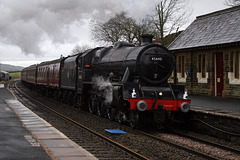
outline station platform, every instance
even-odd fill
[[[188,98],[191,99],[191,110],[200,112],[207,113],[215,115],[224,116],[233,118],[240,119],[240,101],[239,99],[235,99],[216,97],[203,96],[195,95],[189,95]]]
[[[0,159],[8,159],[21,160],[26,159],[31,160],[48,160],[52,159],[63,160],[96,160],[97,158],[75,143],[63,134],[30,110],[13,97],[13,95],[0,83]]]

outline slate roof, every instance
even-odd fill
[[[223,44],[227,44],[231,43],[240,42],[240,7],[235,7],[223,10],[222,10],[205,15],[197,17],[194,22],[192,22],[188,28],[184,31],[169,45],[168,49],[173,50],[177,50],[194,48],[199,47],[213,46]]]

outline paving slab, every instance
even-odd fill
[[[57,139],[64,139],[62,136],[57,133],[51,133],[49,134],[34,134],[39,140],[44,139],[50,140]]]
[[[50,148],[71,148],[76,145],[71,141],[67,139],[59,140],[50,140],[42,139],[44,140],[40,140],[43,145],[44,143],[44,145],[49,147]]]
[[[88,156],[86,151],[82,150],[79,148],[49,148],[53,154],[57,156],[58,157],[62,157],[75,156],[82,157],[86,157]]]

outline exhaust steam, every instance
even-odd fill
[[[106,79],[106,80],[101,76],[97,77],[93,77],[93,82],[95,82],[96,86],[95,86],[96,88],[95,89],[99,90],[102,94],[103,99],[104,97],[104,103],[107,105],[111,104],[113,99],[112,92],[113,92],[112,89],[112,85],[109,81],[109,79]]]

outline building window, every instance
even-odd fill
[[[178,79],[178,82],[186,82],[186,77],[185,73],[186,75],[185,70],[185,56],[183,55],[179,56],[178,57],[178,71],[177,75]]]
[[[202,59],[202,78],[206,78],[206,67],[205,58],[205,54],[203,54]]]
[[[181,74],[184,79],[185,76],[185,58],[186,57],[182,56],[182,61],[181,70]]]
[[[185,76],[185,64],[184,66],[185,62],[185,57],[183,56],[179,56],[179,71],[181,75],[182,78],[186,77]]]
[[[238,84],[239,86],[240,82],[240,63],[239,65],[240,61],[240,55],[239,51],[235,52],[231,52],[231,66],[232,70],[231,68],[230,72],[228,72],[229,84]]]
[[[197,76],[198,80],[198,83],[207,83],[208,74],[206,72],[206,54],[201,54],[196,58],[198,58],[197,62],[198,70]]]
[[[199,55],[198,58],[198,68],[199,68],[198,72],[202,74],[202,76],[201,74],[202,78],[206,78],[206,61],[205,56],[206,58],[205,54],[201,54],[203,55]]]
[[[201,68],[202,68],[201,58],[202,60],[201,55],[199,55],[198,58],[198,65],[199,71],[197,71],[201,73],[202,72]]]
[[[239,79],[239,56],[240,58],[239,53],[238,51],[235,55],[234,62],[234,75],[236,79]]]
[[[181,56],[179,56],[179,72],[181,72]]]

